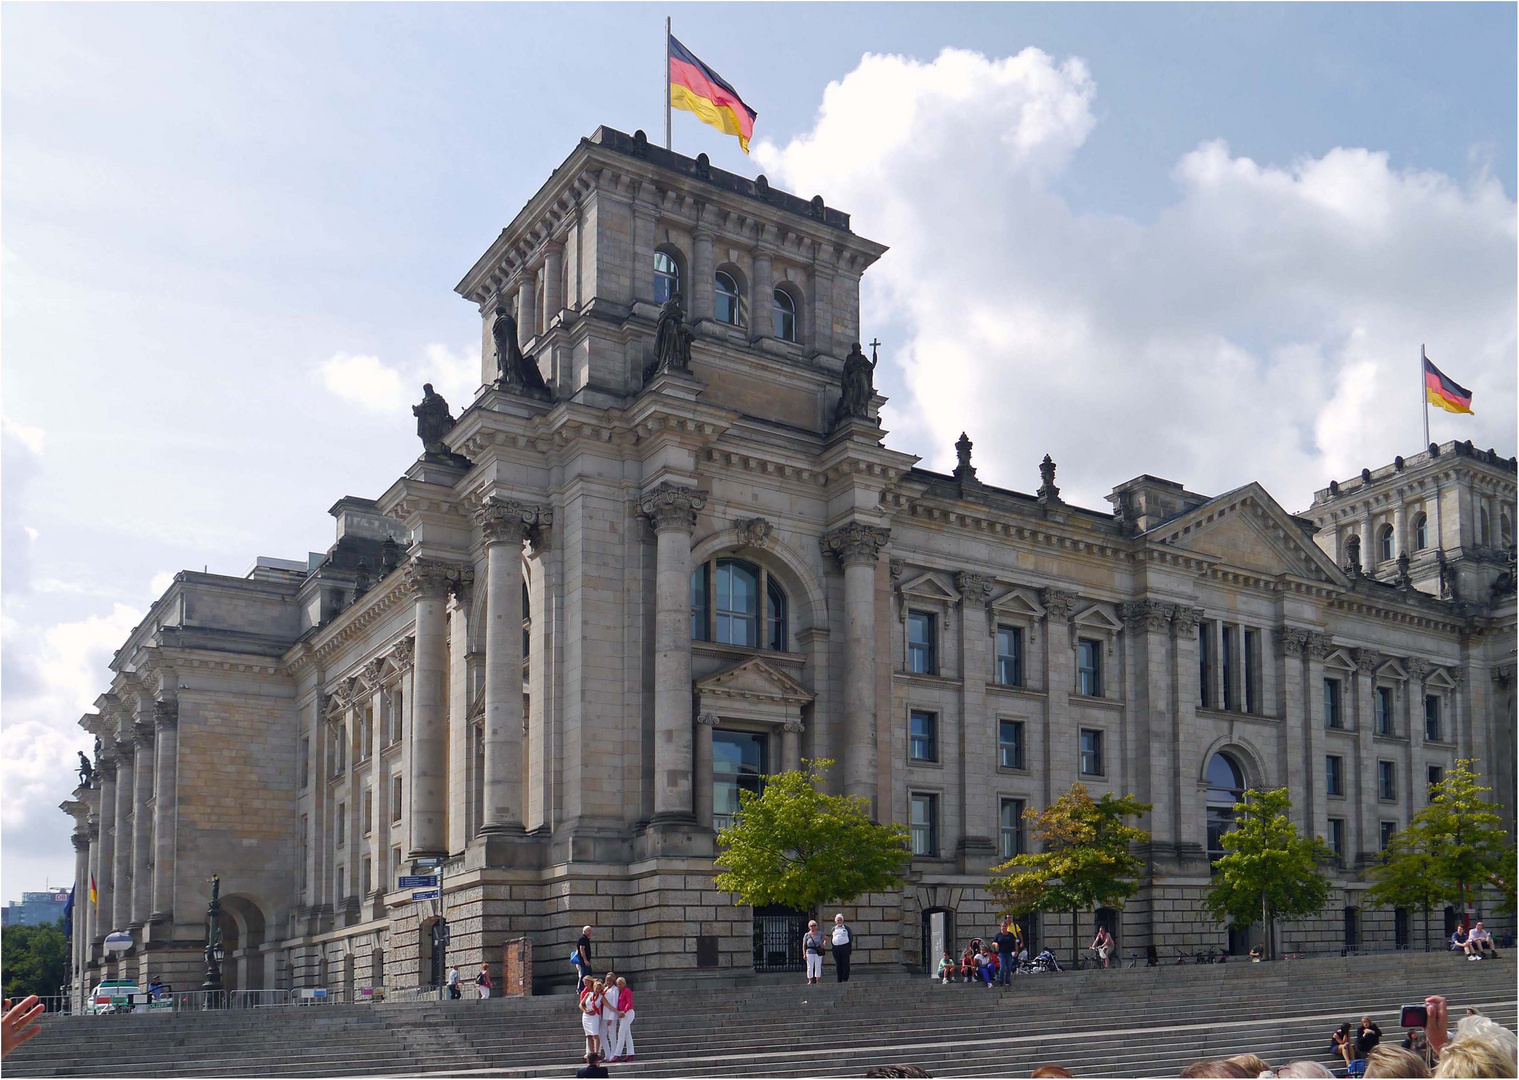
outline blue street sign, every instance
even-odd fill
[[[437,889],[427,889],[427,890],[412,891],[411,898],[415,900],[439,899],[441,892]]]
[[[398,888],[404,889],[411,888],[426,888],[438,886],[439,880],[437,876],[414,875],[400,876]]]

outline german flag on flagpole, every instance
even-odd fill
[[[89,897],[92,908],[98,906],[98,897],[96,883],[92,873],[89,882]]]
[[[1472,392],[1448,377],[1425,356],[1423,362],[1426,402],[1452,413],[1463,414],[1471,414]]]
[[[694,113],[703,122],[725,133],[737,136],[742,150],[747,154],[757,112],[746,105],[731,85],[667,32],[668,72],[668,105]]]

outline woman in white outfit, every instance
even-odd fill
[[[618,1013],[618,993],[615,974],[609,971],[604,980],[604,990],[601,1017],[600,1045],[603,1057],[611,1055],[617,1039]]]
[[[624,978],[617,978],[616,983],[618,993],[619,1019],[617,1027],[618,1033],[618,1040],[612,1051],[612,1060],[624,1062],[634,1059],[634,1044],[631,1032],[634,1019],[633,993],[627,986]]]
[[[592,976],[586,976],[583,980],[583,988],[579,998],[579,1008],[582,1014],[582,1026],[586,1041],[586,1053],[599,1053],[601,995]]]

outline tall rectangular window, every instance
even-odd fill
[[[1328,755],[1326,759],[1326,791],[1329,796],[1344,796],[1343,769],[1343,760],[1340,756]]]
[[[387,890],[398,888],[398,881],[402,868],[403,863],[402,858],[402,850],[400,846],[391,848],[391,870],[392,880],[387,883]]]
[[[909,612],[907,622],[908,650],[908,669],[910,673],[931,675],[936,674],[935,637],[935,620],[932,614],[921,612]]]
[[[1425,741],[1437,742],[1441,741],[1442,730],[1441,732],[1440,698],[1436,695],[1425,695]]]
[[[359,760],[366,760],[371,757],[373,746],[373,730],[374,730],[372,709],[365,709],[360,727],[360,735]]]
[[[1022,632],[1020,628],[1010,627],[998,627],[996,638],[996,683],[1007,686],[1023,686],[1023,659]]]
[[[909,756],[912,761],[932,762],[937,760],[936,730],[936,717],[935,713],[913,709],[910,713]]]
[[[1334,855],[1336,864],[1343,867],[1345,850],[1345,819],[1330,817],[1328,821],[1328,833],[1327,842]]]
[[[340,900],[346,896],[346,867],[340,864],[336,869],[336,895]]]
[[[1395,836],[1397,829],[1397,822],[1393,821],[1382,821],[1380,824],[1380,850],[1386,851]]]
[[[1375,731],[1377,735],[1392,736],[1395,732],[1394,707],[1394,693],[1392,687],[1380,686],[1375,689]]]
[[[1199,625],[1198,640],[1199,674],[1199,700],[1201,708],[1213,708],[1212,686],[1213,670],[1213,622],[1205,621]]]
[[[1378,761],[1377,765],[1378,787],[1378,799],[1386,801],[1394,801],[1396,797],[1396,767],[1394,762],[1388,761]]]
[[[309,736],[301,738],[299,757],[299,770],[300,786],[303,790],[309,786],[310,758],[310,738]]]
[[[399,823],[402,819],[402,787],[403,781],[401,775],[397,775],[392,778],[390,811],[392,824]]]
[[[374,801],[372,788],[366,786],[363,791],[362,804],[362,816],[363,834],[367,836],[372,834],[374,822]]]
[[[1236,697],[1233,683],[1236,672],[1236,628],[1225,624],[1222,628],[1221,641],[1221,688],[1222,710],[1233,711],[1236,707]]]
[[[336,846],[344,846],[346,839],[346,803],[339,803],[337,807],[336,820]]]
[[[691,576],[691,636],[694,641],[709,641],[708,618],[709,564],[702,564]]]
[[[1080,771],[1083,775],[1100,776],[1104,774],[1103,751],[1103,734],[1100,730],[1088,729],[1080,729]]]
[[[1243,673],[1244,709],[1247,714],[1258,714],[1260,710],[1259,699],[1260,634],[1258,630],[1246,629],[1243,634],[1244,643],[1243,652]]]
[[[373,870],[371,857],[364,856],[361,863],[362,871],[362,895],[367,896],[373,893],[374,889],[373,884]]]
[[[1001,857],[1005,860],[1024,853],[1024,828],[1023,815],[1025,807],[1024,800],[1005,798],[1000,801],[1000,845]]]
[[[910,827],[912,854],[916,856],[933,856],[937,854],[937,796],[930,794],[916,794],[911,795],[910,820]]]
[[[1079,694],[1087,696],[1102,696],[1100,659],[1101,655],[1101,645],[1099,641],[1091,639],[1078,639],[1077,648],[1077,690]]]
[[[391,693],[391,743],[398,743],[402,740],[403,728],[404,692],[398,688]]]
[[[1024,769],[1024,721],[1004,720],[998,721],[999,767],[1011,769]]]
[[[1429,791],[1429,797],[1432,799],[1437,793],[1436,789],[1439,784],[1443,782],[1444,776],[1444,771],[1442,766],[1436,765],[1427,766],[1427,783]]]
[[[301,815],[298,851],[298,888],[303,894],[307,887],[308,879],[309,815]]]
[[[1343,724],[1341,693],[1343,687],[1339,679],[1325,678],[1323,686],[1325,724],[1327,728],[1341,728]]]

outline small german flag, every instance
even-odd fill
[[[98,906],[98,897],[96,883],[93,874],[91,874],[89,884],[89,898],[92,906]]]
[[[1472,414],[1471,404],[1473,392],[1462,387],[1439,370],[1426,356],[1424,360],[1424,376],[1427,402],[1452,413]]]
[[[671,106],[692,112],[704,122],[728,134],[737,135],[742,150],[747,154],[756,112],[745,104],[731,85],[684,46],[672,34],[668,36],[669,70],[669,102]]]

